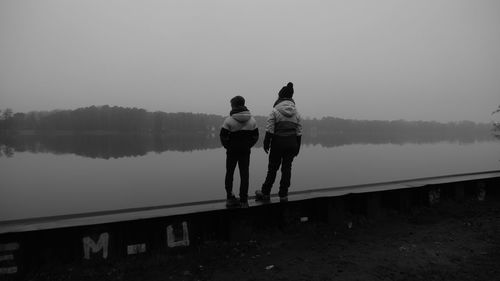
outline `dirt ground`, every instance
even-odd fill
[[[25,276],[25,280],[215,280],[440,280],[500,280],[500,202],[443,203],[439,208],[423,208],[406,215],[391,213],[376,221],[370,221],[363,218],[356,219],[351,226],[334,226],[319,222],[305,222],[289,225],[283,228],[262,230],[252,240],[243,242],[230,242],[212,241],[173,256],[160,255],[138,256],[117,261],[98,264],[81,263],[42,269]]]

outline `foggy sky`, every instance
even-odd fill
[[[0,5],[0,109],[11,108],[15,111],[65,109],[106,104],[172,112],[187,111],[226,115],[229,110],[229,99],[238,94],[246,97],[248,107],[255,114],[267,116],[280,88],[290,81],[295,83],[295,98],[299,109],[304,117],[334,116],[343,118],[393,120],[397,119],[446,121],[463,120],[487,122],[494,118],[490,114],[500,103],[500,0],[415,0],[275,1],[244,1],[226,0],[133,1],[1,0]]]

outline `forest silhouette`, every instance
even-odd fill
[[[178,112],[180,113],[150,112],[143,109],[103,105],[80,108],[73,110],[34,111],[26,113],[14,113],[9,108],[0,113],[0,132],[13,132],[27,130],[42,132],[64,131],[69,132],[106,132],[151,133],[204,133],[218,131],[225,116],[211,114]],[[491,129],[491,125],[469,121],[463,121],[443,123],[432,121],[413,121],[397,120],[393,121],[373,120],[356,120],[331,117],[324,117],[320,119],[303,119],[304,125],[307,131],[314,134],[335,133],[410,133],[414,132],[437,133],[466,133],[483,132]],[[260,128],[264,128],[266,116],[255,116]]]
[[[8,109],[0,113],[0,155],[10,157],[16,152],[30,152],[35,153],[46,152],[60,154],[74,154],[87,157],[108,159],[112,158],[141,156],[150,152],[179,151],[188,151],[221,148],[218,135],[220,127],[225,117],[213,114],[149,112],[143,109],[112,106],[91,106],[72,110],[58,110],[41,112],[15,113]],[[491,125],[466,121],[443,123],[432,121],[404,121],[355,120],[332,117],[326,117],[319,119],[303,119],[304,132],[303,145],[321,145],[325,147],[332,147],[353,144],[376,144],[391,143],[395,144],[414,143],[426,143],[444,141],[467,143],[491,138]],[[261,132],[265,129],[266,116],[255,116]],[[258,140],[257,147],[262,147],[262,140]]]

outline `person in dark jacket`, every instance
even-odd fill
[[[302,130],[301,119],[300,115],[297,110],[293,98],[293,85],[291,82],[280,90],[277,101],[274,103],[274,107],[267,120],[266,129],[266,133],[264,141],[264,151],[269,154],[269,158],[267,175],[261,189],[256,191],[255,201],[269,202],[271,189],[276,177],[278,169],[281,167],[281,177],[279,191],[280,202],[284,202],[288,201],[288,189],[290,185],[292,164],[293,160],[298,154],[300,150]]]
[[[256,122],[250,112],[245,106],[245,99],[240,96],[236,96],[230,100],[231,108],[230,115],[225,120],[220,131],[220,139],[222,144],[226,150],[226,164],[225,187],[227,196],[226,203],[226,207],[248,207],[249,166],[251,147],[255,145],[259,137],[259,133]],[[239,199],[232,193],[233,183],[233,176],[237,164],[238,164],[240,176],[240,188]]]

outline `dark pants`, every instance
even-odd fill
[[[284,146],[286,147],[278,146],[273,144],[270,151],[269,155],[269,159],[267,175],[265,181],[262,186],[262,193],[266,195],[270,194],[272,186],[275,181],[278,169],[279,169],[281,165],[281,177],[279,191],[279,196],[283,197],[288,195],[288,189],[290,185],[291,175],[292,162],[295,156],[297,151],[296,146]]]
[[[225,187],[228,196],[232,194],[234,172],[237,164],[239,169],[240,177],[240,191],[239,195],[242,202],[246,202],[248,197],[249,177],[250,150],[246,151],[227,151],[226,164]]]

